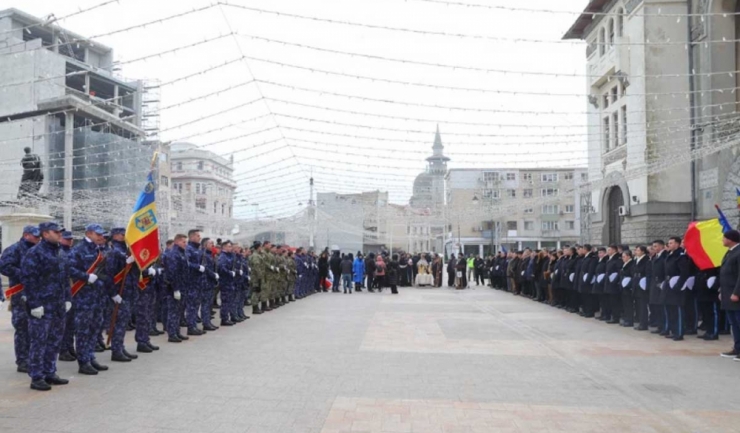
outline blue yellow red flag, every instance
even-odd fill
[[[736,187],[736,194],[737,206],[739,210],[740,208],[740,188]]]
[[[158,227],[158,223],[156,215],[155,186],[153,179],[153,174],[150,172],[147,178],[147,183],[144,189],[141,193],[134,207],[132,215],[127,226],[125,238],[135,260],[140,269],[144,269],[154,263],[160,255],[160,247]]]

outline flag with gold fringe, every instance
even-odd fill
[[[155,189],[152,171],[147,176],[147,183],[144,189],[140,195],[134,207],[133,214],[130,219],[125,234],[126,242],[129,247],[138,266],[142,270],[154,263],[160,255],[160,247],[158,225],[156,214]]]

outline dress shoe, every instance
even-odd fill
[[[652,334],[660,334],[664,331],[662,331],[658,329],[654,330],[649,332]]]
[[[203,329],[207,331],[214,331],[218,329],[218,328],[210,324],[207,324]]]
[[[630,322],[626,322],[621,325],[621,326],[626,327],[634,327],[634,323]]]
[[[635,330],[640,331],[646,331],[650,328],[642,326],[639,326],[635,328]]]
[[[168,340],[168,342],[175,343],[180,343],[183,341],[176,336],[173,337],[169,337]]]
[[[44,379],[47,384],[52,385],[65,385],[69,383],[69,380],[60,378],[57,374],[52,375],[54,376],[49,376]]]
[[[684,337],[682,336],[675,336],[677,337],[672,337],[673,341],[683,341],[684,339]]]
[[[184,319],[180,321],[180,327],[187,327],[187,323]]]
[[[137,346],[137,352],[142,353],[152,353],[153,351],[147,344],[143,343],[139,343]]]
[[[17,365],[17,372],[22,373],[28,373],[28,366],[26,363],[22,363]]]
[[[730,358],[734,358],[738,356],[740,356],[740,351],[733,349],[732,351],[726,352],[720,354],[721,357]]]
[[[183,335],[178,333],[177,336],[180,340],[185,341],[189,340],[189,337]]]
[[[706,335],[701,336],[702,339],[708,341],[712,341],[717,340],[719,339],[718,335],[704,334]]]
[[[105,371],[109,369],[109,367],[98,363],[97,360],[93,359],[90,363],[92,366],[94,368],[99,371]]]
[[[161,335],[155,330],[150,330],[148,334],[150,336],[156,336]]]
[[[85,375],[96,375],[98,374],[98,370],[93,367],[90,363],[86,363],[79,366],[78,374],[79,373]]]
[[[72,355],[69,351],[65,351],[60,353],[58,357],[59,361],[76,361],[77,359],[76,357]]]
[[[131,323],[127,325],[127,331],[133,331],[135,330],[135,326]]]
[[[42,391],[46,391],[51,390],[52,387],[45,381],[41,379],[37,380],[35,380],[31,382],[30,388],[34,390]]]
[[[200,336],[204,334],[202,331],[196,328],[197,329],[188,329],[187,334],[189,336]]]
[[[160,350],[159,346],[157,346],[149,342],[144,343],[151,349],[154,351],[156,351]]]
[[[617,324],[620,322],[617,320],[612,320],[614,319],[610,320],[609,320],[604,323],[611,324]]]
[[[220,326],[234,326],[234,323],[232,321],[226,320],[222,320],[220,324]]]
[[[101,353],[105,352],[105,347],[96,344],[95,349],[94,347],[94,352],[99,353]]]
[[[245,321],[246,319],[247,321],[247,318],[243,316],[240,316],[236,318],[236,322],[240,323]]]
[[[122,353],[118,352],[113,352],[111,357],[111,361],[118,362],[131,362],[132,359],[128,357]]]
[[[134,354],[130,354],[124,347],[123,352],[123,354],[127,357],[133,360],[137,359],[138,357],[138,355]]]
[[[659,335],[663,336],[665,337],[670,335],[670,331],[661,331],[660,333],[659,331]]]

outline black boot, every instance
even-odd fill
[[[225,326],[234,326],[234,323],[232,321],[228,320],[222,320],[220,324],[220,326],[224,327]]]
[[[69,380],[60,378],[56,373],[54,375],[46,377],[44,380],[47,384],[52,385],[65,385],[69,383]]]
[[[172,337],[168,337],[168,342],[173,343],[181,343],[182,341],[181,339],[176,336],[170,336]]]
[[[59,357],[58,356],[59,361],[76,361],[77,358],[68,351],[60,352]]]
[[[147,344],[143,343],[139,343],[137,346],[137,352],[142,353],[152,353],[153,351]]]
[[[154,351],[160,350],[160,348],[158,346],[154,345],[150,342],[146,342],[148,343],[145,343],[148,347]]]
[[[91,366],[92,364],[92,367],[99,371],[105,371],[109,369],[109,367],[98,363],[97,360],[93,359],[90,363]]]
[[[111,361],[118,362],[131,362],[132,359],[120,352],[113,352],[111,357]]]
[[[189,337],[183,335],[179,333],[177,334],[177,338],[179,338],[179,339],[184,341],[189,340]]]
[[[131,354],[127,352],[125,348],[123,350],[123,354],[127,357],[133,360],[137,359],[138,357],[139,356],[135,354]]]
[[[262,310],[261,310],[258,302],[257,304],[253,305],[252,313],[253,315],[257,315],[262,314]]]
[[[86,363],[79,366],[78,374],[79,373],[85,375],[96,375],[98,374],[98,370],[93,367],[90,363]]]
[[[44,380],[42,379],[38,379],[40,380],[35,380],[31,382],[30,388],[34,390],[45,391],[51,390],[52,387]]]

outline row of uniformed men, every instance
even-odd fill
[[[156,329],[157,314],[162,320],[170,342],[178,343],[189,338],[180,333],[180,326],[187,326],[188,335],[200,335],[218,329],[211,321],[211,306],[220,291],[222,325],[231,326],[248,318],[243,309],[251,285],[254,314],[260,314],[313,293],[319,277],[314,255],[305,255],[300,248],[294,260],[290,260],[286,249],[255,243],[251,249],[242,249],[228,241],[216,249],[208,238],[201,240],[197,229],[186,235],[177,235],[157,263],[140,272],[125,243],[125,228],[112,228],[108,245],[105,231],[98,223],[86,226],[84,239],[73,247],[72,234],[53,222],[24,227],[22,240],[4,250],[0,260],[0,273],[9,278],[9,287],[0,300],[10,299],[17,371],[30,374],[32,389],[46,390],[69,382],[56,374],[56,360],[78,361],[80,374],[94,375],[109,368],[97,362],[95,352],[103,351],[102,333],[110,325],[109,335],[113,361],[128,362],[139,357],[128,352],[124,346],[125,334],[133,315],[136,321],[137,352],[149,353],[160,348],[151,343],[150,336],[165,333]],[[203,330],[198,329],[197,322],[203,322]]]

